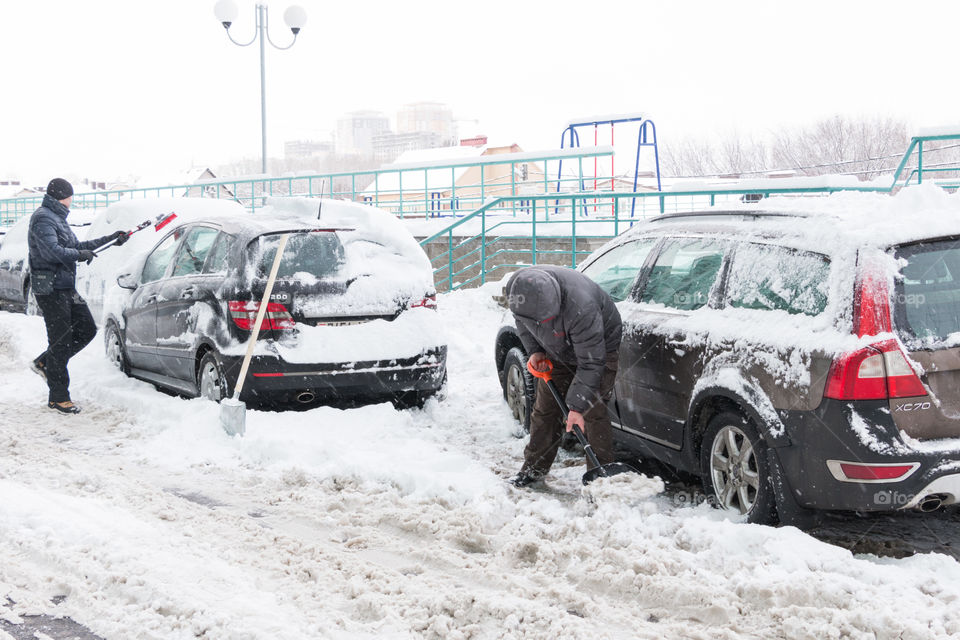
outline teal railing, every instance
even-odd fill
[[[123,199],[179,196],[233,199],[255,212],[267,197],[297,196],[342,198],[371,204],[399,216],[456,217],[468,214],[489,200],[505,196],[535,195],[559,190],[563,192],[582,191],[594,184],[610,183],[611,176],[595,176],[585,170],[584,160],[613,156],[612,146],[557,151],[506,153],[455,161],[385,166],[377,170],[260,178],[225,179],[170,186],[122,189],[75,193],[73,209],[101,208]],[[7,225],[34,211],[42,201],[42,194],[31,196],[0,200],[0,225]],[[556,170],[562,160],[569,169],[558,178]]]
[[[914,136],[895,172],[891,189],[901,188],[909,185],[915,181],[918,185],[926,178],[933,178],[939,186],[949,189],[955,189],[960,188],[960,167],[956,160],[937,163],[929,162],[925,157],[925,151],[929,154],[944,150],[943,145],[938,143],[953,141],[960,141],[960,134],[954,133],[947,134]]]
[[[884,187],[785,186],[780,188],[723,189],[624,193],[601,192],[542,195],[524,199],[524,215],[505,216],[498,212],[505,203],[518,198],[506,197],[484,204],[476,211],[421,241],[431,260],[436,284],[441,291],[449,291],[485,283],[490,276],[545,262],[573,267],[600,245],[638,222],[655,215],[706,208],[727,202],[753,201],[755,196],[824,194],[840,191],[887,192]],[[636,201],[636,215],[630,214],[632,201]]]

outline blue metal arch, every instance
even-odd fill
[[[581,147],[578,128],[590,126],[596,127],[607,124],[613,125],[632,122],[642,122],[638,131],[633,189],[635,193],[637,189],[639,161],[642,147],[653,147],[658,192],[662,190],[656,127],[654,122],[641,116],[626,116],[602,119],[588,120],[580,122],[571,122],[563,132],[561,136],[561,149],[564,149],[569,133],[570,147]],[[556,192],[560,192],[562,173],[562,159],[559,160],[558,177]],[[631,218],[635,213],[635,198],[631,202]],[[580,180],[580,190],[584,192],[585,188],[582,174]],[[651,143],[648,129],[652,132],[652,141]]]

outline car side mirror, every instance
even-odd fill
[[[133,274],[126,273],[121,275],[117,278],[117,282],[118,286],[124,289],[132,290],[136,289],[138,284],[137,279]]]

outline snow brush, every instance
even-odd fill
[[[599,477],[608,477],[624,473],[636,473],[635,469],[625,463],[615,462],[601,465],[589,442],[578,425],[572,424],[572,430],[583,448],[590,467],[582,478],[582,482],[585,486]],[[547,359],[542,361],[545,369],[541,370],[534,367],[532,362],[528,360],[527,369],[533,376],[544,381],[562,411],[563,417],[566,423],[569,413],[569,408],[552,379],[553,363]]]
[[[162,228],[166,226],[176,218],[176,213],[172,212],[166,214],[162,214],[158,216],[153,220],[144,221],[132,230],[127,232],[127,237],[152,225],[154,226],[155,231],[159,232]],[[94,253],[97,254],[116,243],[116,240],[112,240],[93,250]]]

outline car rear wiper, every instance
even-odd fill
[[[361,274],[348,279],[345,283],[346,288],[348,288],[355,282],[359,279],[363,277],[372,277],[372,274]]]

